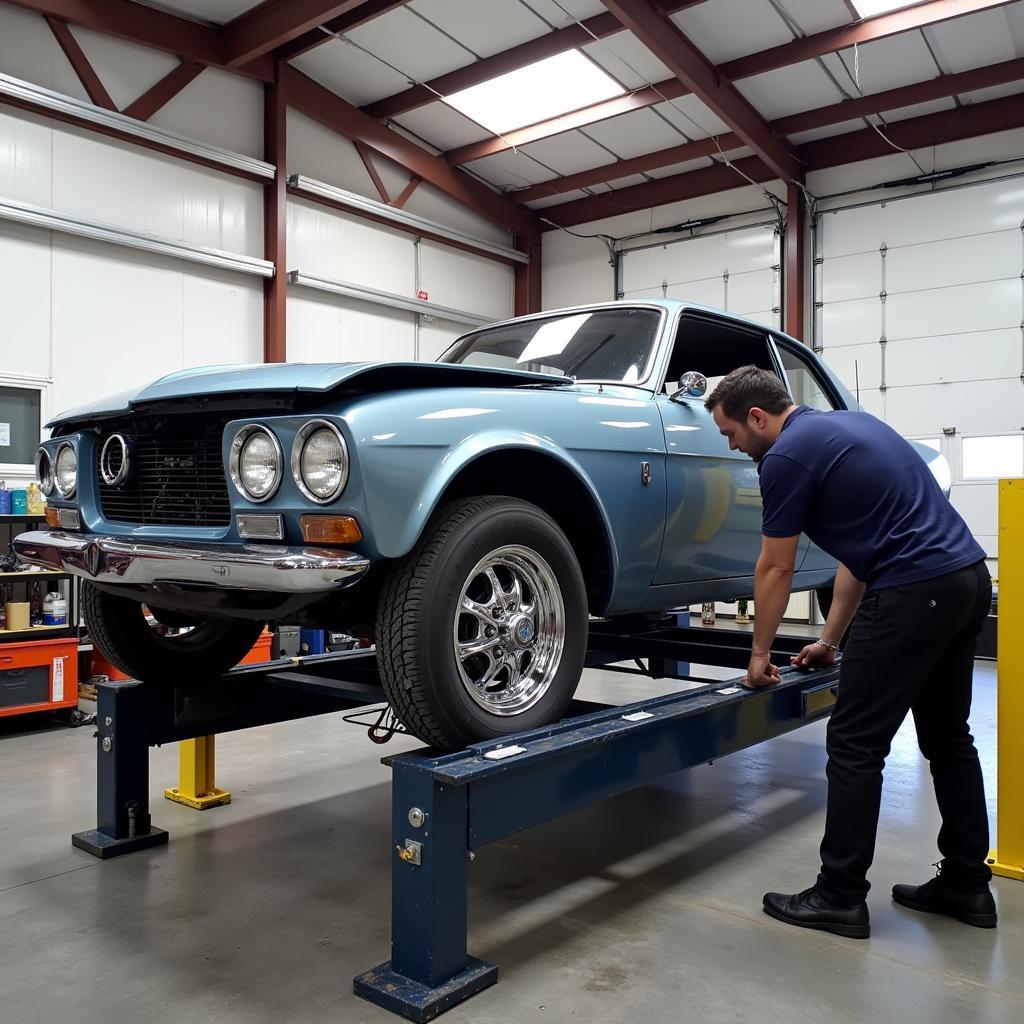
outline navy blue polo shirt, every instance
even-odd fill
[[[870,590],[907,584],[934,578],[978,562],[986,556],[918,453],[898,433],[872,415],[857,411],[822,412],[801,405],[787,418],[780,435],[758,465],[763,503],[763,535],[771,537],[788,537],[805,533],[815,544],[846,566]]]

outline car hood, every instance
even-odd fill
[[[119,415],[156,403],[252,395],[284,397],[304,393],[311,396],[336,391],[359,393],[434,387],[558,387],[572,384],[572,378],[514,370],[453,364],[406,362],[314,363],[297,363],[214,366],[185,370],[170,374],[141,389],[132,389],[65,412],[48,423],[49,428],[94,418]]]

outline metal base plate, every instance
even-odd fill
[[[465,970],[436,988],[430,988],[393,971],[390,960],[354,978],[353,989],[355,994],[379,1006],[418,1024],[423,1024],[495,983],[498,977],[498,966],[469,956]]]
[[[72,834],[72,845],[102,859],[107,859],[154,846],[165,845],[168,841],[168,831],[152,826],[149,832],[131,838],[115,839],[94,829]]]
[[[164,797],[172,801],[199,810],[231,803],[231,793],[217,788],[213,788],[210,792],[195,796],[189,796],[177,787],[164,789]]]
[[[1000,862],[997,850],[991,850],[987,862],[991,870],[994,875],[1020,881],[1024,881],[1024,864],[1012,864]]]

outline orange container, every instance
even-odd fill
[[[32,712],[77,706],[78,694],[77,639],[54,639],[0,644],[0,717]]]
[[[94,647],[90,662],[90,677],[101,675],[105,675],[109,680],[126,680],[131,678],[122,672],[104,658],[98,648]]]
[[[242,659],[241,664],[255,664],[269,662],[271,658],[272,635],[268,630],[264,629],[251,649]]]

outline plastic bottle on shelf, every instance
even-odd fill
[[[35,627],[43,624],[43,602],[40,583],[39,581],[33,581],[30,586],[30,626]]]
[[[7,626],[6,615],[6,603],[9,599],[7,588],[5,584],[0,583],[0,630],[6,630]]]
[[[41,516],[45,514],[45,499],[37,483],[33,482],[28,485],[27,492],[27,511],[29,515],[37,515]]]
[[[12,512],[12,498],[11,491],[6,488],[5,480],[0,479],[0,515],[10,515]]]
[[[67,602],[59,592],[51,591],[46,594],[43,604],[43,624],[51,626],[62,626],[66,624],[67,618]]]

